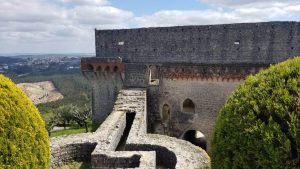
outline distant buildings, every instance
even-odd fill
[[[33,56],[26,56],[26,58],[25,59],[23,55],[18,58],[14,57],[1,57],[0,55],[0,73],[11,75],[29,74],[34,73],[51,71],[52,72],[59,71],[61,72],[68,71],[72,70],[73,71],[77,69],[80,70],[80,56],[52,56],[49,55],[45,56],[39,56],[41,57]]]

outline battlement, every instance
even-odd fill
[[[265,22],[263,23],[248,23],[230,24],[212,25],[190,26],[161,27],[130,29],[102,30],[95,30],[96,50],[96,57],[102,58],[107,56],[118,57],[122,57],[124,63],[185,63],[222,64],[230,64],[234,63],[239,64],[243,63],[262,64],[270,65],[285,60],[293,56],[300,55],[300,46],[298,45],[300,41],[300,22]]]
[[[88,58],[82,58],[81,61],[81,70],[85,72],[85,71],[104,72],[124,72],[124,65],[121,58],[107,58],[109,57],[103,58],[90,57]]]

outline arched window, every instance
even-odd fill
[[[190,99],[186,99],[183,103],[183,107],[182,112],[193,112],[194,114],[195,110],[195,106],[192,100]]]
[[[151,65],[150,67],[149,65],[149,84],[152,85],[159,85],[158,71],[156,66],[155,65]]]
[[[170,117],[170,108],[168,104],[164,104],[162,108],[162,121],[163,123],[167,123],[169,121]]]
[[[185,132],[184,132],[182,136],[180,137],[183,141],[184,140],[188,141],[195,145],[200,147],[206,151],[207,147],[207,142],[205,137],[204,134],[199,131],[195,130],[189,130]]]

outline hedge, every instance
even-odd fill
[[[49,168],[50,157],[49,142],[48,135],[43,121],[38,110],[22,91],[9,79],[0,74],[0,168],[19,169],[25,168],[32,169],[39,168],[37,169]]]
[[[275,65],[273,65],[254,76],[249,76],[229,98],[220,112],[214,130],[213,137],[211,141],[211,147],[212,169],[234,169],[238,168],[249,169],[256,169],[254,168],[267,169],[273,168],[280,169],[291,169],[300,167],[300,56]]]

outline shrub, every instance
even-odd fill
[[[255,76],[248,77],[229,98],[224,106],[221,110],[218,117],[211,142],[211,148],[212,168],[216,169],[219,168],[241,168],[245,169],[264,168],[274,168],[278,169],[283,168],[290,169],[295,168],[299,168],[300,164],[300,56],[273,66],[259,73]]]
[[[33,104],[26,96],[11,80],[7,78],[0,74],[0,168],[11,168],[15,169],[24,168],[49,168],[50,156],[49,143],[47,131],[46,131],[44,122],[41,117],[38,110]]]

